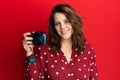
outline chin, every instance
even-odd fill
[[[71,39],[71,35],[69,34],[65,34],[67,35],[61,35],[61,38],[65,40]]]
[[[62,37],[62,39],[66,40],[71,39],[71,37]]]

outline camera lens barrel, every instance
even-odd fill
[[[29,36],[32,37],[33,37],[33,44],[36,45],[42,45],[47,43],[47,37],[45,33],[41,32],[37,32],[33,33]]]

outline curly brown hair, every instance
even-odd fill
[[[53,9],[50,16],[49,23],[49,41],[50,47],[53,53],[58,53],[56,52],[60,51],[61,45],[61,39],[58,34],[56,30],[55,31],[54,20],[54,14],[57,13],[63,13],[67,18],[70,22],[73,28],[72,41],[72,48],[73,50],[77,49],[77,51],[80,55],[81,51],[82,51],[84,50],[85,42],[83,27],[82,19],[77,13],[74,8],[73,9],[70,5],[66,4],[58,4],[60,5],[56,5]]]

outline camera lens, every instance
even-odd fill
[[[32,36],[34,40],[33,41],[34,46],[35,45],[39,45],[46,44],[47,40],[46,42],[46,34],[42,32],[36,32],[34,34],[33,32],[30,36],[31,38]]]

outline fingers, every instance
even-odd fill
[[[23,40],[23,44],[28,45],[33,45],[33,42],[28,40]]]
[[[30,43],[32,42],[28,42],[33,40],[33,38],[28,36],[32,33],[28,32],[23,34],[24,39],[23,42],[27,44]]]
[[[26,55],[31,54],[32,54],[34,45],[28,45],[22,44],[25,46],[23,46],[26,52]]]
[[[25,37],[26,42],[27,41],[32,40],[34,39],[31,37]]]
[[[27,45],[23,44],[25,50],[28,51],[32,51],[33,50],[33,46],[35,45]]]
[[[24,40],[23,39],[23,44],[28,45],[32,44],[32,42],[33,38],[28,36],[32,33],[29,32],[27,32],[23,34]]]
[[[32,33],[29,32],[27,32],[23,34],[24,38],[30,35]]]
[[[32,33],[29,32],[27,32],[23,34],[24,39],[23,42],[23,46],[26,52],[28,53],[32,53],[33,51],[33,46],[34,46],[32,41],[33,39],[34,38],[28,36]]]

